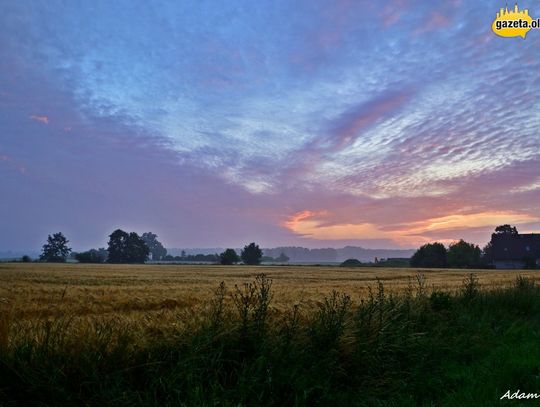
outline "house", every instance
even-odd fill
[[[491,239],[493,263],[496,269],[520,269],[533,264],[540,267],[540,234],[493,234]]]

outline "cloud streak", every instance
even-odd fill
[[[31,115],[30,118],[30,119],[47,125],[48,123],[49,125],[49,118],[46,116]]]

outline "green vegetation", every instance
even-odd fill
[[[247,244],[241,252],[241,258],[244,264],[251,265],[256,265],[260,264],[262,256],[262,250],[253,242],[248,245]]]
[[[157,235],[151,232],[146,232],[142,234],[141,238],[145,243],[149,249],[153,261],[158,261],[163,259],[167,255],[167,251],[164,247],[161,242],[158,242]]]
[[[537,345],[540,328],[540,290],[531,279],[519,276],[511,287],[482,290],[476,277],[470,274],[460,288],[451,292],[428,289],[428,283],[421,274],[400,294],[389,294],[380,280],[361,301],[341,292],[333,291],[315,306],[296,303],[286,312],[272,308],[272,281],[260,274],[253,282],[228,288],[224,283],[220,284],[208,306],[197,311],[178,313],[176,325],[166,327],[148,324],[147,318],[135,321],[105,318],[83,324],[77,315],[26,321],[13,320],[5,309],[0,316],[0,405],[9,405],[222,406],[417,406],[488,406],[501,405],[500,397],[508,391],[539,392],[540,350]],[[507,405],[517,405],[512,399]]]
[[[147,260],[150,250],[144,240],[135,232],[128,233],[120,229],[116,229],[109,237],[108,248],[108,257],[107,261],[110,263],[143,263]]]
[[[447,249],[442,243],[436,242],[434,243],[429,243],[422,246],[417,250],[411,258],[410,263],[412,267],[420,267],[443,268],[447,266]]]
[[[351,258],[344,261],[340,264],[340,267],[353,267],[376,268],[406,268],[410,267],[410,262],[408,258],[396,258],[382,259],[380,260],[376,258],[374,262],[366,262],[364,263],[357,259]]]
[[[40,256],[40,260],[46,262],[65,262],[67,257],[72,250],[67,245],[68,241],[69,242],[63,234],[60,232],[52,235],[48,235],[47,242],[43,245],[42,249],[42,253]]]
[[[231,265],[239,262],[240,258],[234,249],[229,248],[224,251],[224,252],[220,254],[220,264],[225,265]]]
[[[352,258],[344,261],[339,265],[342,267],[358,267],[362,266],[362,261],[361,263],[358,259],[354,259]]]
[[[91,249],[87,251],[74,254],[74,258],[81,263],[106,263],[108,256],[108,252],[103,247],[98,249]]]
[[[287,263],[290,259],[285,253],[281,252],[279,256],[274,258],[275,257],[267,256],[262,256],[261,258],[261,262],[270,263]]]
[[[449,246],[447,253],[447,258],[448,266],[453,268],[478,267],[481,261],[481,257],[482,251],[478,246],[471,243],[467,243],[462,239],[457,242],[451,243]]]

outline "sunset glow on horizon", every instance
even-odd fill
[[[412,247],[419,246],[434,239],[425,236],[431,232],[449,232],[457,230],[463,230],[486,227],[507,223],[518,225],[532,223],[540,221],[539,217],[509,212],[496,212],[474,213],[459,215],[451,215],[438,218],[428,219],[407,224],[385,225],[385,229],[380,229],[377,225],[368,223],[356,224],[335,224],[325,221],[329,214],[327,211],[317,213],[309,211],[302,211],[292,216],[284,225],[298,235],[317,240],[336,240],[357,239],[361,240],[380,239],[387,239],[399,246]],[[436,239],[444,243],[449,243],[459,239],[442,239]]]
[[[451,242],[462,238],[483,246],[497,225],[509,223],[524,232],[540,232],[540,61],[536,55],[540,42],[540,32],[532,30],[525,39],[498,37],[490,30],[494,15],[504,4],[497,1],[464,2],[459,0],[432,2],[411,0],[359,1],[233,2],[7,2],[1,6],[0,78],[0,250],[37,248],[50,232],[64,231],[75,249],[103,246],[114,229],[155,232],[167,247],[238,247],[254,240],[264,247],[282,246],[331,247],[354,245],[376,248],[413,248],[430,241]],[[540,16],[540,7],[532,2],[519,5]]]

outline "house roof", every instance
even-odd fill
[[[527,257],[534,258],[540,258],[540,234],[493,234],[491,239],[493,258],[495,261],[500,260],[522,260]]]

